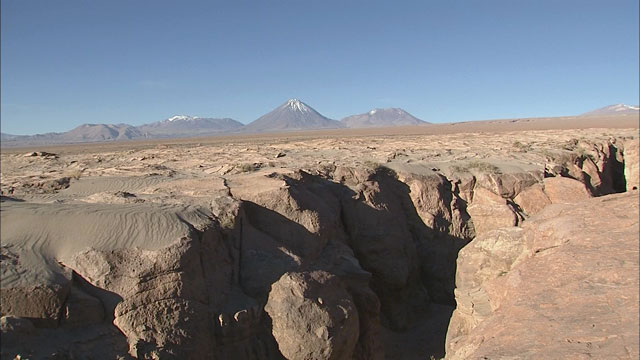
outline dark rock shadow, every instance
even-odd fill
[[[24,200],[22,199],[17,198],[9,196],[1,195],[0,196],[0,202],[24,202]]]
[[[111,309],[102,320],[90,323],[67,323],[64,319],[54,328],[35,328],[28,332],[2,332],[2,358],[19,358],[18,353],[23,358],[46,359],[97,359],[101,360],[112,359],[133,359],[128,355],[129,345],[126,337],[117,327],[112,324],[113,318],[113,307],[122,300],[117,294],[95,287],[73,271],[72,286],[81,290],[99,299],[105,307],[105,311]],[[63,317],[69,300],[68,296],[61,310]]]
[[[332,196],[339,200],[341,226],[346,237],[346,242],[353,251],[362,268],[372,274],[370,286],[380,299],[383,323],[396,331],[383,330],[389,340],[408,337],[429,345],[419,356],[423,358],[431,356],[440,357],[444,355],[445,341],[448,324],[455,305],[454,295],[457,252],[470,241],[448,234],[447,219],[435,218],[439,230],[427,227],[418,214],[411,198],[409,186],[401,181],[392,170],[381,167],[370,173],[367,182],[378,187],[373,195],[376,199],[367,199],[385,206],[372,207],[357,190],[344,184],[302,172],[300,179],[286,178],[288,185],[294,188],[298,186],[325,199]],[[316,234],[310,233],[306,228],[276,212],[251,202],[244,202],[248,221],[243,221],[243,256],[257,253],[248,250],[247,246],[261,246],[271,242],[270,249],[279,244],[290,248],[295,254],[312,257],[306,259],[313,263],[313,251],[308,252],[303,250],[315,247],[324,240]],[[307,262],[301,268],[292,263],[277,267],[278,260],[271,255],[264,255],[262,276],[269,276],[269,283],[273,283],[289,268],[299,271],[314,266]],[[453,184],[445,181],[443,194],[447,197],[443,202],[449,204],[454,199]],[[397,273],[402,278],[408,279],[404,287],[398,288],[394,277]],[[257,257],[251,261],[245,258],[241,263],[254,267],[261,260]],[[467,204],[457,204],[463,215]],[[293,198],[301,193],[294,189],[290,192]],[[394,342],[385,340],[391,352]],[[256,236],[264,237],[256,242]],[[253,244],[247,244],[250,237]],[[336,203],[333,199],[327,203]]]
[[[408,185],[398,179],[396,174],[392,170],[384,168],[378,168],[373,178],[381,184],[381,190],[390,192],[401,202],[408,226],[417,250],[421,273],[421,280],[424,286],[428,291],[430,300],[423,312],[415,312],[416,320],[398,339],[396,345],[401,345],[403,355],[395,358],[440,358],[444,356],[446,335],[451,317],[456,305],[454,296],[456,267],[456,263],[459,251],[472,240],[454,236],[448,233],[448,223],[446,219],[435,217],[434,222],[434,228],[427,227],[422,220],[410,196],[411,191]],[[453,203],[455,187],[447,180],[442,185],[443,203]],[[458,198],[456,205],[465,220],[469,222],[470,217],[466,212],[466,203]],[[387,358],[394,358],[394,350],[388,348]],[[406,343],[405,337],[413,340]],[[423,344],[418,349],[415,344]],[[413,353],[406,350],[413,349]],[[388,344],[393,348],[394,344]]]
[[[92,284],[81,276],[77,272],[73,271],[73,285],[79,288],[88,294],[100,300],[104,308],[105,322],[112,323],[114,319],[114,311],[117,304],[123,301],[122,297],[116,293],[97,287]]]

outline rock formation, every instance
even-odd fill
[[[589,289],[607,290],[608,281],[618,281],[620,292],[632,286],[634,265],[629,251],[637,216],[637,194],[592,198],[631,187],[638,178],[624,178],[623,174],[638,174],[633,143],[613,141],[572,143],[569,157],[552,154],[546,167],[499,171],[479,167],[439,170],[412,168],[399,159],[383,165],[319,165],[297,168],[257,166],[245,171],[229,165],[223,178],[213,171],[196,174],[171,170],[164,161],[144,168],[145,176],[69,178],[55,186],[18,186],[28,175],[20,175],[2,200],[1,299],[2,359],[19,355],[30,358],[247,359],[383,359],[385,355],[381,339],[385,333],[411,332],[429,313],[429,303],[458,307],[450,324],[448,357],[512,356],[541,350],[533,338],[528,349],[509,336],[523,332],[514,317],[533,322],[536,315],[570,307],[563,294],[575,295],[573,285],[589,296]],[[627,323],[604,315],[600,318],[622,328],[619,333],[591,330],[566,337],[571,344],[601,341],[608,347],[634,347],[628,338]],[[595,245],[601,238],[620,252],[619,260],[598,258]],[[594,275],[564,284],[564,265],[577,266],[570,274],[592,270]],[[587,308],[579,307],[562,330],[571,331]],[[602,308],[614,297],[601,295],[587,305]],[[630,278],[615,279],[615,260]],[[21,161],[66,161],[63,155],[53,160],[19,156]],[[633,299],[620,299],[614,305],[626,309]],[[96,167],[110,161],[99,157],[89,164]],[[555,281],[553,291],[546,291],[544,279]],[[117,172],[119,168],[109,167],[100,171]],[[620,209],[634,209],[635,213],[623,214]],[[588,212],[594,206],[605,214]],[[627,242],[615,245],[618,235]]]
[[[619,358],[632,359],[638,357],[638,232],[638,192],[628,193],[592,199],[583,202],[550,206],[525,222],[521,228],[514,227],[491,231],[476,238],[459,253],[456,296],[458,305],[451,320],[447,337],[447,359],[526,358]]]

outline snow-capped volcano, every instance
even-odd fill
[[[246,131],[251,132],[285,131],[292,130],[320,129],[325,128],[338,128],[345,127],[338,121],[330,119],[320,114],[314,109],[300,100],[294,98],[287,101],[272,111],[262,116],[246,126]]]
[[[428,123],[419,119],[402,109],[398,108],[389,108],[383,109],[375,108],[368,112],[343,118],[341,121],[344,125],[350,128],[371,127],[405,126],[418,125]]]
[[[636,105],[635,106],[623,104],[614,104],[601,108],[582,114],[583,115],[602,115],[625,114],[636,114],[636,115],[640,113],[640,107]]]
[[[289,108],[292,110],[301,112],[305,113],[309,112],[313,110],[305,104],[297,99],[294,98],[289,100],[284,104],[280,107]]]

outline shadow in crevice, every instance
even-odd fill
[[[401,203],[408,228],[416,245],[422,283],[429,293],[430,302],[423,311],[415,312],[416,319],[400,337],[395,336],[396,343],[387,343],[388,352],[396,353],[396,347],[400,346],[402,350],[398,359],[441,357],[445,356],[445,344],[448,327],[455,305],[454,288],[458,253],[472,239],[453,235],[449,233],[452,229],[453,212],[457,209],[462,221],[463,226],[467,226],[471,229],[458,229],[460,233],[473,233],[473,227],[466,209],[466,202],[455,194],[456,187],[443,176],[434,182],[435,188],[430,190],[439,193],[441,205],[449,217],[442,214],[435,214],[432,227],[427,226],[420,216],[412,199],[410,186],[400,180],[392,170],[382,168],[378,170],[373,179],[382,184],[381,191],[389,191]],[[417,181],[435,181],[432,179],[417,179]],[[395,358],[388,353],[388,358]],[[417,348],[416,344],[423,344]]]
[[[118,304],[124,300],[119,294],[98,287],[92,284],[75,271],[73,271],[72,279],[73,283],[73,286],[98,299],[103,306],[105,322],[112,323],[115,317],[115,309]]]
[[[420,216],[411,195],[411,189],[405,182],[401,181],[393,170],[378,166],[365,180],[354,187],[358,193],[343,184],[338,184],[341,188],[343,226],[349,236],[349,244],[364,269],[373,273],[371,286],[381,300],[383,323],[391,329],[389,334],[403,334],[430,345],[428,353],[420,353],[420,357],[440,357],[444,355],[446,333],[455,304],[454,295],[457,253],[470,241],[474,231],[466,210],[466,203],[453,192],[458,189],[450,181],[443,177],[419,179],[414,180],[433,182],[424,190],[437,192],[441,214],[434,210],[433,228],[426,225]],[[393,289],[394,283],[386,278],[385,269],[379,268],[382,255],[389,257],[388,261],[381,263],[393,270],[403,261],[409,262],[409,269],[399,267],[399,271],[408,271],[405,289]],[[460,221],[458,233],[470,235],[463,237],[450,234],[455,210]],[[427,288],[428,298],[420,298],[421,288]],[[387,342],[388,351],[394,351],[394,345]],[[404,314],[398,314],[398,307]],[[430,331],[424,331],[427,324]],[[390,231],[394,226],[397,231]]]
[[[612,180],[612,187],[613,193],[619,193],[627,191],[627,183],[625,175],[625,165],[624,152],[622,152],[621,160],[620,161],[616,155],[620,150],[615,147],[614,145],[610,144],[609,147],[611,155],[609,161],[609,168]]]
[[[434,229],[425,225],[410,195],[411,190],[391,169],[379,168],[338,182],[300,171],[292,175],[280,175],[288,186],[281,194],[273,194],[255,201],[242,201],[243,218],[237,224],[242,224],[239,263],[240,285],[246,294],[265,304],[271,285],[287,271],[302,271],[325,270],[339,276],[346,284],[357,305],[359,313],[375,317],[361,320],[360,357],[369,358],[383,350],[378,348],[385,344],[390,357],[395,353],[394,348],[412,349],[419,358],[440,357],[444,355],[446,332],[455,303],[454,294],[457,252],[470,240],[448,234],[454,204],[464,220],[466,204],[456,204],[451,181],[437,178],[439,195],[445,214],[436,215]],[[373,324],[380,306],[383,340]],[[417,348],[410,346],[403,338],[422,345]],[[273,200],[280,195],[282,204]]]
[[[449,306],[455,306],[454,290],[455,286],[456,262],[460,250],[470,242],[474,232],[470,217],[466,211],[467,203],[455,194],[456,190],[451,182],[442,176],[435,175],[435,181],[427,178],[418,178],[417,181],[431,181],[435,183],[433,191],[438,193],[441,198],[439,204],[448,214],[433,214],[433,227],[427,226],[419,214],[410,195],[411,189],[407,184],[399,180],[391,169],[377,174],[377,181],[384,182],[387,191],[391,191],[401,202],[408,227],[416,244],[422,273],[422,280],[429,291],[431,302]],[[456,211],[461,217],[461,228],[453,230],[452,220]],[[451,231],[467,235],[467,237],[452,235]]]

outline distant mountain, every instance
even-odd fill
[[[581,116],[603,115],[626,114],[633,114],[637,115],[640,114],[640,107],[637,105],[633,106],[624,104],[615,104],[604,107],[581,114]]]
[[[145,137],[157,138],[160,137],[175,137],[202,136],[215,134],[239,129],[243,127],[243,124],[235,120],[228,118],[205,118],[182,115],[176,115],[165,120],[143,125],[137,127],[137,130]]]
[[[180,115],[162,121],[136,126],[125,124],[83,124],[67,132],[30,135],[15,135],[3,133],[0,139],[3,146],[39,145],[89,142],[116,141],[120,140],[147,139],[212,135],[236,130],[242,128],[243,124],[228,118],[221,119],[209,118],[203,118]]]
[[[133,126],[126,124],[83,124],[67,132],[55,133],[56,132],[32,135],[17,135],[3,134],[1,139],[3,146],[37,145],[52,144],[59,144],[70,143],[107,141],[136,139],[141,137],[141,133]]]
[[[406,126],[427,124],[429,123],[415,117],[404,110],[399,108],[390,108],[380,109],[376,108],[366,113],[351,116],[343,118],[341,121],[346,127],[352,128],[375,127]]]
[[[54,135],[62,140],[72,142],[90,142],[97,141],[120,140],[128,140],[138,138],[142,136],[140,132],[136,127],[126,124],[84,124],[64,133]]]
[[[0,132],[0,140],[3,141],[7,141],[14,140],[14,139],[22,137],[24,135],[15,135],[11,134],[3,133]]]
[[[343,128],[344,126],[341,122],[327,118],[319,113],[308,105],[297,99],[291,99],[286,102],[272,111],[262,116],[244,127],[246,132],[261,132],[282,131],[299,130],[318,129]]]

